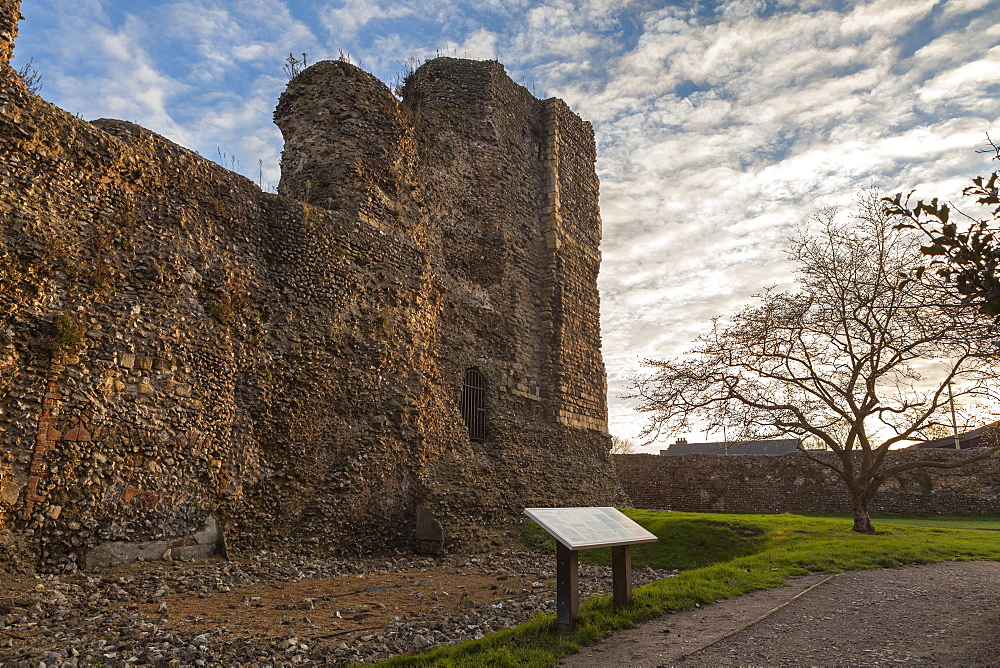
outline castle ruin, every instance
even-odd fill
[[[399,101],[378,79],[345,62],[321,61],[291,80],[274,116],[285,140],[278,194],[263,193],[253,182],[134,124],[115,120],[83,121],[31,94],[9,63],[19,17],[19,0],[0,0],[0,545],[22,541],[47,567],[66,568],[200,548],[220,534],[240,546],[289,545],[352,552],[401,548],[472,549],[516,524],[524,506],[609,504],[614,493],[599,320],[600,223],[593,129],[558,99],[539,100],[509,78],[500,64],[437,57],[410,75]]]

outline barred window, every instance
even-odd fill
[[[476,369],[469,369],[465,372],[461,400],[461,411],[463,419],[468,429],[470,438],[474,442],[484,442],[486,432],[486,382],[482,373]]]

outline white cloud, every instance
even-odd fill
[[[221,86],[221,80],[247,66],[273,68],[277,72],[289,53],[315,52],[318,42],[304,23],[292,17],[284,4],[275,0],[254,0],[235,4],[221,0],[180,0],[164,6],[160,20],[168,27],[164,32],[199,57],[188,60],[192,64],[184,75],[206,86]]]
[[[958,93],[967,96],[981,96],[986,94],[985,90],[987,86],[997,83],[1000,70],[1000,47],[994,47],[982,59],[966,63],[938,75],[923,84],[918,92],[922,102],[927,103],[934,102],[943,98],[954,98]]]
[[[469,34],[462,42],[446,41],[442,47],[446,53],[454,53],[458,57],[479,60],[487,60],[492,59],[496,56],[498,36],[485,29],[479,29]]]
[[[898,34],[930,12],[939,0],[910,0],[902,3],[895,0],[875,0],[871,2],[859,2],[853,10],[841,21],[841,30],[845,35],[866,34],[885,35],[885,39],[894,34]]]
[[[994,0],[948,0],[945,4],[943,14],[946,18],[986,8]]]
[[[114,30],[92,24],[86,28],[89,57],[101,63],[101,73],[83,78],[56,70],[51,75],[60,89],[66,107],[89,117],[106,116],[135,121],[182,144],[191,139],[189,130],[175,122],[170,110],[171,103],[190,90],[185,84],[159,70],[143,44],[149,34],[149,27],[136,17],[130,15],[120,29]]]
[[[343,0],[344,2],[324,4],[318,12],[322,26],[335,39],[346,41],[353,39],[360,31],[373,21],[380,19],[397,19],[414,15],[416,9],[407,3],[398,1],[382,2],[375,0]]]

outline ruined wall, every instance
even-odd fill
[[[254,184],[134,124],[105,120],[86,123],[30,94],[8,64],[6,46],[0,61],[0,485],[0,534],[28,539],[44,563],[69,567],[105,542],[184,541],[215,520],[235,546],[282,543],[360,552],[412,544],[417,506],[427,507],[442,524],[448,546],[474,546],[513,522],[524,506],[610,503],[615,481],[607,451],[596,277],[600,228],[590,128],[562,106],[563,123],[576,128],[563,178],[586,187],[556,265],[546,245],[552,164],[545,159],[549,106],[510,81],[499,64],[438,58],[413,74],[402,104],[376,79],[346,63],[318,63],[291,82],[274,115],[286,141],[279,195],[263,194]],[[472,444],[458,412],[462,375],[476,367],[488,378],[486,441]],[[17,2],[0,0],[0,40],[16,30]],[[567,307],[548,299],[555,291],[574,294]],[[549,366],[554,357],[590,366]]]
[[[636,506],[642,508],[700,512],[749,512],[753,513],[798,512],[850,514],[852,509],[848,490],[832,470],[809,461],[800,452],[777,456],[725,455],[699,455],[663,456],[644,454],[614,455],[615,465],[622,485]],[[870,505],[873,513],[889,513],[998,515],[1000,510],[1000,459],[994,458],[951,470],[925,468],[912,470],[884,483]],[[969,455],[944,450],[918,451],[908,449],[888,452],[886,466],[921,458],[936,461],[949,461]]]

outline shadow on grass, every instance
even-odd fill
[[[632,545],[632,563],[634,567],[688,570],[756,553],[765,547],[765,530],[750,523],[736,523],[696,517],[680,517],[669,513],[647,514],[643,516],[642,525],[658,537],[657,542]],[[554,538],[534,522],[526,519],[525,539],[529,546],[541,552],[555,554],[556,543]],[[602,565],[611,565],[611,548],[581,550],[579,557],[581,562]]]

